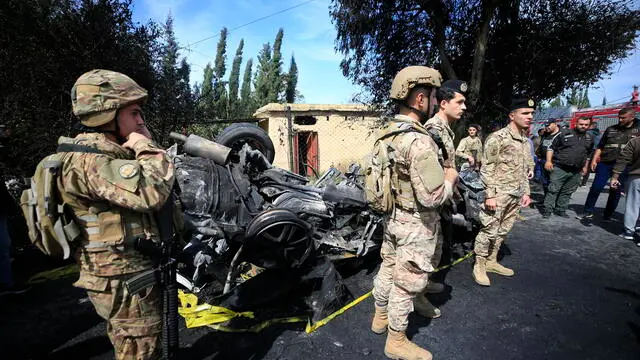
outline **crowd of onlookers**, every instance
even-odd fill
[[[602,133],[592,118],[585,117],[579,118],[572,128],[559,128],[558,122],[552,119],[546,122],[544,128],[540,129],[532,138],[535,165],[534,180],[542,185],[545,195],[544,202],[540,208],[544,219],[553,215],[569,217],[566,212],[571,196],[579,186],[585,186],[591,172],[595,174],[582,212],[577,214],[577,218],[588,223],[595,218],[595,204],[601,192],[609,185],[607,202],[602,215],[602,221],[607,222],[611,220],[621,196],[625,196],[624,231],[621,236],[628,240],[635,240],[636,223],[640,206],[640,148],[640,121],[636,117],[636,113],[633,107],[624,107],[618,113],[619,122],[607,128]]]
[[[618,113],[619,122],[601,131],[596,121],[588,117],[580,117],[571,128],[560,119],[549,119],[530,136],[534,167],[531,179],[540,185],[544,193],[544,200],[538,202],[538,207],[544,219],[554,216],[569,218],[567,211],[572,194],[581,186],[586,186],[591,175],[593,179],[582,212],[578,212],[576,218],[584,222],[592,222],[595,216],[595,205],[600,194],[606,190],[608,194],[607,202],[602,214],[602,222],[610,222],[621,197],[625,198],[624,229],[621,236],[628,240],[636,240],[636,223],[640,209],[640,122],[633,107],[624,107]],[[469,136],[461,140],[456,151],[457,156],[470,164],[480,165],[482,146],[475,143],[480,141],[480,126],[473,124],[467,128]],[[635,242],[640,247],[640,241]]]

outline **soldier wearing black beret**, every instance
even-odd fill
[[[482,165],[480,172],[485,189],[485,200],[484,207],[479,214],[482,227],[475,240],[474,249],[476,261],[473,270],[473,278],[479,285],[490,286],[490,280],[487,276],[487,272],[495,273],[503,276],[514,276],[515,271],[498,263],[497,254],[508,233],[514,224],[519,207],[529,207],[530,199],[529,174],[533,167],[532,148],[530,141],[525,135],[531,123],[536,104],[535,100],[528,98],[518,98],[511,102],[508,115],[510,122],[506,127],[491,134],[485,141]]]

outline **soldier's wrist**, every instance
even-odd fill
[[[144,152],[150,151],[154,151],[160,150],[151,139],[145,139],[147,138],[139,140],[137,142],[133,144],[133,149],[136,155],[136,157],[140,154]]]

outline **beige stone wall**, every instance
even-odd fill
[[[378,118],[376,113],[361,105],[324,105],[292,104],[291,116],[313,116],[317,120],[315,125],[293,125],[294,132],[315,131],[318,135],[318,152],[319,172],[323,172],[332,166],[344,171],[353,161],[360,163],[371,150],[374,142],[375,124]],[[261,127],[267,129],[275,148],[275,154],[274,165],[286,169],[290,169],[289,148],[287,133],[287,118],[281,104],[270,104],[258,110],[254,116],[267,119],[268,124],[261,123]]]
[[[318,153],[319,171],[322,172],[333,166],[341,170],[346,169],[352,162],[360,162],[371,151],[374,141],[374,130],[375,118],[347,118],[337,115],[316,116],[317,121],[316,125],[293,125],[294,132],[302,132],[313,131],[318,133]],[[269,135],[274,143],[275,153],[274,165],[282,168],[289,169],[289,148],[287,136],[287,118],[272,117],[268,120]]]

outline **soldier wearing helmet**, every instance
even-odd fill
[[[151,213],[164,205],[170,195],[174,180],[174,167],[168,155],[153,142],[144,122],[141,106],[148,96],[146,90],[124,74],[107,70],[93,70],[80,76],[71,91],[73,113],[90,132],[81,133],[74,138],[60,137],[58,152],[64,152],[58,187],[61,197],[81,229],[80,237],[75,243],[77,247],[75,257],[80,266],[80,277],[74,285],[85,289],[98,314],[108,321],[107,332],[114,346],[116,359],[149,359],[159,357],[161,326],[161,302],[159,290],[155,285],[137,294],[129,294],[125,286],[125,281],[138,273],[151,269],[154,265],[151,258],[139,252],[135,244],[146,241],[158,241],[159,231]]]
[[[439,211],[442,205],[451,198],[453,185],[458,173],[453,169],[443,169],[438,160],[438,147],[422,124],[428,117],[433,104],[435,90],[441,85],[441,77],[437,70],[422,66],[411,66],[400,71],[393,80],[390,97],[399,104],[399,114],[388,121],[388,126],[383,130],[379,140],[384,142],[386,147],[393,149],[396,164],[392,167],[393,177],[398,176],[394,193],[395,210],[386,221],[384,229],[384,239],[381,249],[382,265],[374,281],[375,313],[371,328],[373,332],[380,334],[388,331],[384,354],[393,359],[432,359],[430,352],[409,341],[405,333],[408,323],[408,314],[414,310],[422,316],[429,318],[440,317],[440,310],[436,308],[422,295],[428,283],[429,277],[439,263],[441,251],[440,220]]]

